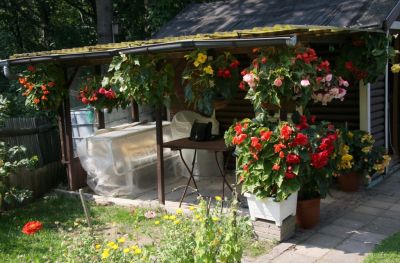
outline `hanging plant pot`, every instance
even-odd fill
[[[320,220],[320,198],[315,198],[317,199],[303,200],[298,200],[297,205],[296,223],[299,227],[304,229],[308,229],[312,228],[318,224]]]
[[[337,181],[340,189],[345,192],[355,192],[359,190],[361,183],[361,175],[356,172],[349,172],[351,173],[344,174],[337,177]]]
[[[296,207],[298,192],[295,192],[289,196],[289,198],[283,201],[279,202],[275,202],[273,198],[269,198],[259,199],[254,195],[247,193],[243,194],[247,199],[251,220],[256,220],[256,218],[274,221],[277,226],[281,226],[284,219],[285,219],[291,215],[296,216]]]

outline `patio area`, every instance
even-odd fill
[[[371,189],[367,189],[354,193],[346,193],[335,189],[331,189],[331,196],[321,200],[321,221],[316,227],[310,230],[305,230],[297,229],[295,236],[291,239],[278,245],[268,254],[256,259],[247,259],[243,262],[259,262],[288,263],[292,262],[301,263],[331,263],[344,262],[349,263],[358,262],[362,262],[365,257],[380,241],[393,234],[400,231],[400,193],[398,190],[400,187],[400,173],[398,172]]]

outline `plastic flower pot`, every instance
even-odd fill
[[[304,229],[308,229],[312,228],[318,224],[320,220],[320,198],[315,198],[317,199],[303,200],[298,200],[297,205],[296,223],[299,227]]]
[[[351,173],[344,174],[337,177],[337,181],[340,189],[345,192],[355,192],[359,190],[361,183],[361,175],[356,172],[349,172]]]
[[[245,193],[244,195],[247,199],[251,220],[256,220],[256,218],[274,221],[277,226],[281,226],[284,219],[285,219],[291,215],[296,216],[296,207],[298,192],[295,192],[289,196],[286,200],[279,202],[275,202],[273,198],[269,198],[259,199],[254,195],[249,193]]]

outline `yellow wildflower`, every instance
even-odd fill
[[[106,259],[107,258],[110,256],[109,249],[104,249],[101,255],[102,259]]]
[[[400,71],[400,64],[393,64],[391,68],[391,71],[394,73],[399,73]]]
[[[96,250],[98,250],[102,247],[101,246],[100,244],[96,244],[95,247]]]
[[[126,254],[127,253],[129,253],[130,249],[129,248],[126,248],[122,251]]]
[[[215,200],[218,201],[222,201],[222,200],[221,196],[215,196]]]
[[[168,219],[173,220],[177,219],[176,218],[176,216],[174,215],[170,215]]]
[[[206,74],[213,75],[214,72],[211,66],[209,64],[208,66],[203,69],[203,70]]]
[[[174,225],[175,223],[176,225],[180,224],[181,221],[178,219],[174,221]]]
[[[168,215],[164,215],[163,218],[164,220],[168,220],[169,218],[169,216]]]
[[[212,220],[215,222],[217,222],[221,220],[217,217],[212,217]]]
[[[137,245],[132,245],[130,249],[133,251],[134,251],[139,248]]]
[[[118,248],[118,244],[113,244],[115,245],[111,246],[112,249],[117,250]]]
[[[134,250],[134,254],[138,254],[136,255],[141,254],[142,250],[140,248],[137,248]]]
[[[179,209],[176,210],[176,214],[181,215],[183,214],[183,210],[179,208]]]
[[[195,209],[195,207],[193,206],[189,206],[188,208],[189,210],[194,211]]]
[[[107,243],[107,247],[111,247],[110,248],[114,246],[115,244],[115,242],[111,241]]]
[[[118,243],[124,243],[126,241],[125,238],[126,237],[122,237],[118,239]]]
[[[161,222],[157,220],[156,222],[155,220],[155,225],[159,225],[160,223]]]

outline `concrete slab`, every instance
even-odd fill
[[[334,250],[329,251],[325,256],[320,259],[319,259],[315,262],[322,263],[337,263],[341,262],[346,263],[361,263],[365,257],[356,253],[351,253],[339,250],[334,249]]]
[[[383,209],[362,205],[358,207],[353,211],[356,212],[361,213],[369,215],[378,215],[383,214],[384,210],[385,209]]]
[[[375,246],[375,244],[366,242],[363,242],[351,239],[348,239],[346,240],[338,246],[337,245],[336,250],[340,250],[345,252],[354,253],[363,256],[372,251]]]
[[[386,236],[381,234],[374,233],[366,231],[356,231],[356,232],[352,234],[349,238],[350,239],[359,241],[367,243],[378,244],[384,239],[386,238]]]
[[[318,259],[316,258],[315,258],[299,254],[298,254],[293,251],[290,251],[283,254],[271,261],[273,263],[312,263],[316,261]],[[266,263],[264,262],[257,262],[260,263]]]

